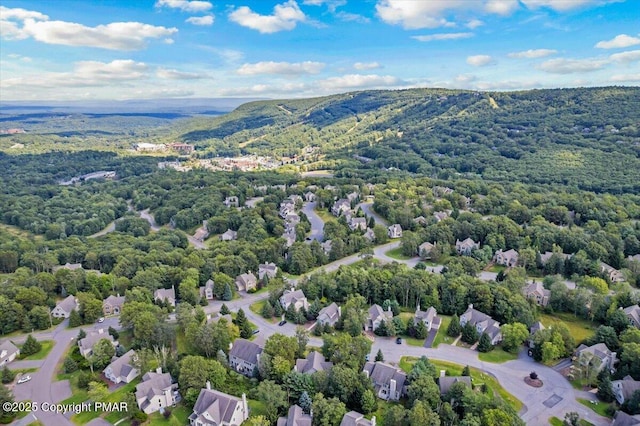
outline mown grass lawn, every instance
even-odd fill
[[[150,426],[184,426],[188,424],[188,418],[191,413],[192,412],[182,405],[178,405],[175,407],[170,407],[171,413],[170,418],[165,419],[163,415],[158,412],[149,415],[149,420],[146,424]],[[111,422],[108,415],[105,419]]]
[[[321,218],[323,222],[334,221],[336,220],[336,217],[334,216],[329,212],[325,209],[317,209],[316,207],[315,211],[317,215]]]
[[[394,259],[399,260],[407,260],[412,258],[412,256],[407,256],[402,253],[402,249],[401,247],[397,247],[386,252],[385,255]]]
[[[503,363],[508,361],[517,359],[518,355],[510,353],[505,351],[500,347],[495,347],[492,351],[485,353],[479,352],[479,359],[486,362],[497,363]]]
[[[548,314],[540,314],[540,320],[546,328],[556,323],[562,323],[566,325],[577,344],[579,344],[584,341],[593,336],[598,325],[592,322],[575,316],[569,313],[556,313],[552,315]]]
[[[41,349],[37,353],[18,359],[25,360],[41,360],[46,358],[49,353],[52,349],[55,343],[53,340],[43,340],[38,342],[41,344]]]
[[[589,400],[581,398],[578,398],[578,401],[598,414],[602,416],[611,418],[612,416],[606,410],[613,404],[604,402],[598,401],[594,404]]]
[[[110,403],[121,402],[125,399],[125,395],[134,391],[137,384],[140,383],[140,377],[109,394],[104,402]],[[86,411],[72,416],[71,419],[74,423],[81,425],[85,425],[95,418],[112,413],[108,413],[97,411]],[[122,415],[126,413],[118,413]],[[125,417],[123,416],[118,418]]]
[[[438,315],[441,319],[441,324],[436,336],[432,344],[432,348],[437,348],[438,345],[442,343],[447,344],[452,344],[455,339],[447,335],[447,329],[451,321],[451,316]]]

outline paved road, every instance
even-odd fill
[[[373,217],[376,224],[379,224],[384,226],[387,227],[389,226],[389,222],[384,219],[379,215],[375,212],[373,210],[373,203],[360,203],[356,205],[356,210],[358,207],[362,209],[366,216]]]
[[[304,202],[301,211],[306,215],[311,225],[310,240],[306,240],[309,242],[316,240],[320,242],[324,241],[324,221],[320,217],[315,211],[317,203],[315,202]]]

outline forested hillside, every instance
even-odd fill
[[[462,174],[468,177],[480,176],[492,180],[566,185],[599,192],[640,192],[640,88],[609,87],[604,88],[542,90],[515,92],[478,92],[435,89],[417,89],[397,91],[366,91],[312,99],[263,101],[244,104],[228,115],[216,118],[194,120],[180,137],[183,141],[195,143],[198,149],[214,155],[234,155],[244,153],[271,155],[294,155],[307,146],[320,146],[321,159],[310,168],[337,168],[350,175],[366,173],[366,169],[394,168],[441,178]],[[354,159],[354,155],[367,158]]]

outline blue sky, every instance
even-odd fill
[[[229,0],[221,1],[157,0],[77,0],[21,1],[3,0],[0,9],[0,100],[68,100],[190,97],[304,97],[375,88],[440,87],[485,90],[509,90],[538,88],[640,84],[640,0]]]

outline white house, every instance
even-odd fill
[[[456,240],[456,250],[459,255],[470,255],[472,251],[480,248],[480,244],[475,242],[472,238],[466,238],[464,241]]]
[[[439,326],[440,322],[437,316],[437,312],[434,307],[430,307],[425,311],[420,311],[420,305],[418,305],[415,313],[414,320],[414,324],[418,324],[418,321],[422,321],[425,325],[427,329],[427,331],[431,331],[432,327],[436,326],[436,328]]]
[[[192,413],[189,417],[189,422],[191,426],[240,426],[249,416],[249,410],[246,396],[243,392],[241,399],[216,390],[212,390],[210,382],[206,381],[206,388],[201,390],[193,409]]]
[[[384,311],[381,306],[375,304],[370,307],[368,311],[368,316],[365,325],[365,330],[370,331],[375,331],[380,325],[381,321],[392,321],[393,315],[390,306],[387,311]]]
[[[334,216],[339,216],[343,214],[347,211],[351,209],[351,204],[349,200],[347,199],[341,199],[336,201],[332,207],[331,211]]]
[[[324,325],[327,324],[334,327],[340,318],[341,314],[341,308],[334,302],[328,306],[321,309],[318,314],[317,320],[318,324]]]
[[[636,305],[633,305],[626,308],[624,308],[624,312],[628,318],[631,325],[637,328],[640,328],[640,306]]]
[[[276,276],[278,269],[278,268],[274,263],[268,262],[264,264],[259,264],[258,275],[259,279],[262,280],[266,275],[268,279],[272,279]]]
[[[176,299],[175,288],[173,285],[170,289],[159,289],[155,290],[154,295],[154,300],[159,301],[165,301],[170,305],[175,307],[176,303]]]
[[[236,339],[233,343],[230,351],[229,352],[229,367],[239,373],[249,377],[253,377],[263,350],[263,348],[257,344],[244,339]]]
[[[518,258],[519,258],[519,254],[516,250],[512,249],[508,250],[504,252],[500,249],[495,252],[494,256],[494,260],[496,264],[509,267],[513,267],[517,266]]]
[[[550,290],[544,288],[542,282],[534,282],[536,281],[530,283],[522,290],[525,297],[534,301],[537,305],[542,306],[547,306],[550,299],[551,294]]]
[[[407,377],[405,373],[396,367],[380,362],[367,362],[364,367],[363,371],[367,377],[371,379],[373,383],[375,392],[377,397],[389,401],[397,401],[406,394]]]
[[[285,290],[283,295],[279,299],[281,305],[284,310],[288,310],[289,306],[293,304],[295,310],[297,311],[304,307],[304,308],[308,310],[309,306],[307,299],[302,290],[295,290]]]
[[[148,372],[142,376],[142,380],[136,387],[136,399],[139,409],[147,414],[158,411],[162,408],[174,405],[177,401],[177,391],[178,385],[172,382],[172,376],[168,373],[162,373],[162,369],[158,368],[155,372]]]
[[[51,315],[56,318],[68,318],[73,310],[78,310],[78,305],[77,300],[74,295],[70,295],[64,299],[56,305],[54,309],[51,311]]]
[[[255,289],[257,284],[257,279],[253,273],[249,272],[249,273],[242,274],[236,277],[235,283],[238,291],[247,291]]]
[[[225,241],[232,241],[237,239],[237,231],[236,231],[229,229],[228,230],[221,234],[220,236],[220,240]]]
[[[6,340],[0,344],[0,366],[4,366],[13,361],[20,353],[20,349],[16,346],[10,341]]]
[[[615,395],[617,402],[621,405],[632,396],[634,392],[640,390],[640,381],[634,380],[631,376],[627,375],[621,380],[616,380],[611,382],[613,391]]]
[[[135,379],[139,374],[138,370],[133,365],[135,354],[135,350],[131,350],[118,358],[117,358],[103,370],[106,378],[115,384],[122,383],[129,383]]]
[[[474,326],[479,334],[485,333],[490,337],[492,345],[496,345],[502,340],[502,336],[500,328],[500,323],[494,320],[488,315],[474,309],[473,304],[469,304],[467,311],[460,316],[460,324],[463,328],[469,321]]]
[[[398,224],[394,224],[388,227],[388,237],[394,239],[401,238],[402,236],[402,227]]]
[[[208,300],[212,300],[214,297],[214,283],[212,279],[210,279],[206,281],[204,286],[199,287],[199,289],[200,297],[205,299]]]
[[[113,315],[119,315],[125,302],[125,297],[119,295],[115,296],[111,295],[103,300],[103,312],[104,316]]]

